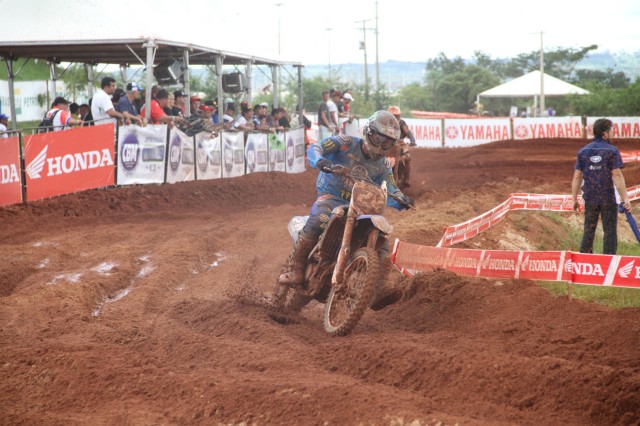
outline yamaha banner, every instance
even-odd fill
[[[130,126],[121,126],[119,130],[118,147],[118,166],[117,181],[118,185],[164,183],[167,125],[150,125],[142,127],[132,125]]]

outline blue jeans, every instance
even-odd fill
[[[580,249],[580,253],[593,253],[593,244],[599,217],[602,217],[602,221],[604,234],[603,247],[603,254],[615,255],[617,251],[617,229],[618,207],[616,204],[608,205],[594,205],[585,203],[584,231]]]

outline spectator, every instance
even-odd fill
[[[186,106],[186,99],[188,95],[182,90],[178,90],[174,92],[175,105],[172,112],[172,115],[184,117],[186,113],[185,114]],[[178,114],[176,109],[180,109],[182,111]]]
[[[151,100],[150,120],[150,124],[163,124],[161,123],[169,124],[170,127],[173,127],[173,123],[183,121],[182,117],[171,116],[165,113],[164,108],[169,104],[169,92],[165,89],[159,89],[157,93],[156,98]],[[145,117],[146,106],[141,110],[141,115]]]
[[[289,129],[291,127],[289,118],[287,116],[286,111],[284,107],[279,107],[280,113],[280,118],[278,123],[281,127],[285,129]]]
[[[227,106],[223,116],[223,123],[226,124],[230,125],[234,122],[235,118],[234,119],[235,113],[235,107],[233,103],[228,103]]]
[[[73,125],[82,125],[82,121],[73,119],[71,115],[68,111],[69,102],[62,97],[56,97],[52,104],[52,108],[45,114],[44,118],[52,119],[53,127],[53,131],[60,131]]]
[[[8,130],[8,124],[9,118],[8,116],[4,114],[0,114],[0,138],[7,138],[8,136],[7,132]]]
[[[280,108],[273,108],[271,114],[267,116],[266,120],[266,124],[269,129],[269,132],[280,131],[284,131],[284,127],[280,126],[280,120],[282,116],[282,112]]]
[[[79,119],[86,122],[87,121],[86,117],[89,116],[90,110],[90,106],[87,104],[81,104],[79,107]]]
[[[126,87],[126,94],[119,99],[115,109],[121,113],[132,122],[135,122],[140,125],[144,125],[145,121],[140,115],[135,101],[139,98],[140,93],[140,89],[136,82],[129,82]]]
[[[327,102],[327,106],[329,111],[329,116],[334,127],[333,134],[339,134],[340,124],[338,113],[339,113],[338,106],[333,100],[340,97],[340,92],[335,89],[330,89],[330,96]]]
[[[119,100],[126,95],[126,92],[123,90],[117,87],[113,94],[111,99],[115,109],[116,105],[117,106]]]
[[[112,123],[116,120],[123,120],[126,124],[130,124],[130,120],[126,119],[123,114],[116,111],[111,100],[111,97],[114,93],[116,89],[116,82],[114,78],[106,75],[101,82],[101,90],[98,90],[93,99],[91,105],[91,109],[92,117],[96,125],[102,125]]]
[[[163,109],[166,115],[173,116],[173,107],[175,107],[175,97],[173,93],[168,92],[168,100],[167,104]]]
[[[342,99],[343,97],[344,110],[347,112],[351,111],[350,110],[350,104],[344,100],[347,100],[353,102],[354,100],[352,90],[351,88],[348,88],[343,91]]]
[[[245,131],[251,131],[256,130],[252,121],[253,112],[254,112],[252,107],[243,107],[241,113],[241,115],[237,118],[233,124],[233,129]]]
[[[194,115],[199,114],[199,108],[202,102],[201,98],[197,96],[191,96],[190,101],[190,107],[191,115]]]
[[[572,183],[573,208],[577,213],[580,208],[577,197],[579,189],[582,185],[584,205],[584,231],[580,249],[580,253],[593,253],[593,244],[599,217],[602,217],[602,222],[604,234],[603,247],[603,254],[615,255],[617,251],[617,225],[618,205],[616,201],[615,188],[620,195],[624,209],[631,212],[631,206],[624,177],[621,170],[624,165],[618,149],[611,144],[611,130],[613,123],[608,119],[602,118],[595,121],[593,127],[594,140],[578,151]]]
[[[337,129],[332,120],[330,114],[328,106],[329,98],[330,94],[329,91],[322,91],[322,101],[320,104],[318,112],[318,117],[319,131],[318,140],[322,140],[333,135],[335,130]]]
[[[69,105],[69,112],[72,118],[78,122],[80,122],[81,118],[79,114],[79,110],[80,108],[78,104],[74,102]],[[77,125],[73,125],[73,127],[78,127],[81,125],[79,124],[75,124]]]

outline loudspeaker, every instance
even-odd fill
[[[244,91],[247,86],[248,86],[246,76],[239,72],[232,72],[234,73],[223,74],[222,79],[222,83],[223,91],[227,93],[238,93]]]
[[[163,62],[156,66],[153,71],[154,76],[159,84],[163,85],[167,85],[179,83],[183,75],[182,63],[176,60],[170,60]]]

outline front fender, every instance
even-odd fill
[[[384,234],[389,235],[393,230],[393,226],[389,224],[386,220],[384,216],[380,215],[362,215],[357,217],[357,221],[364,220],[370,220],[373,225]]]

